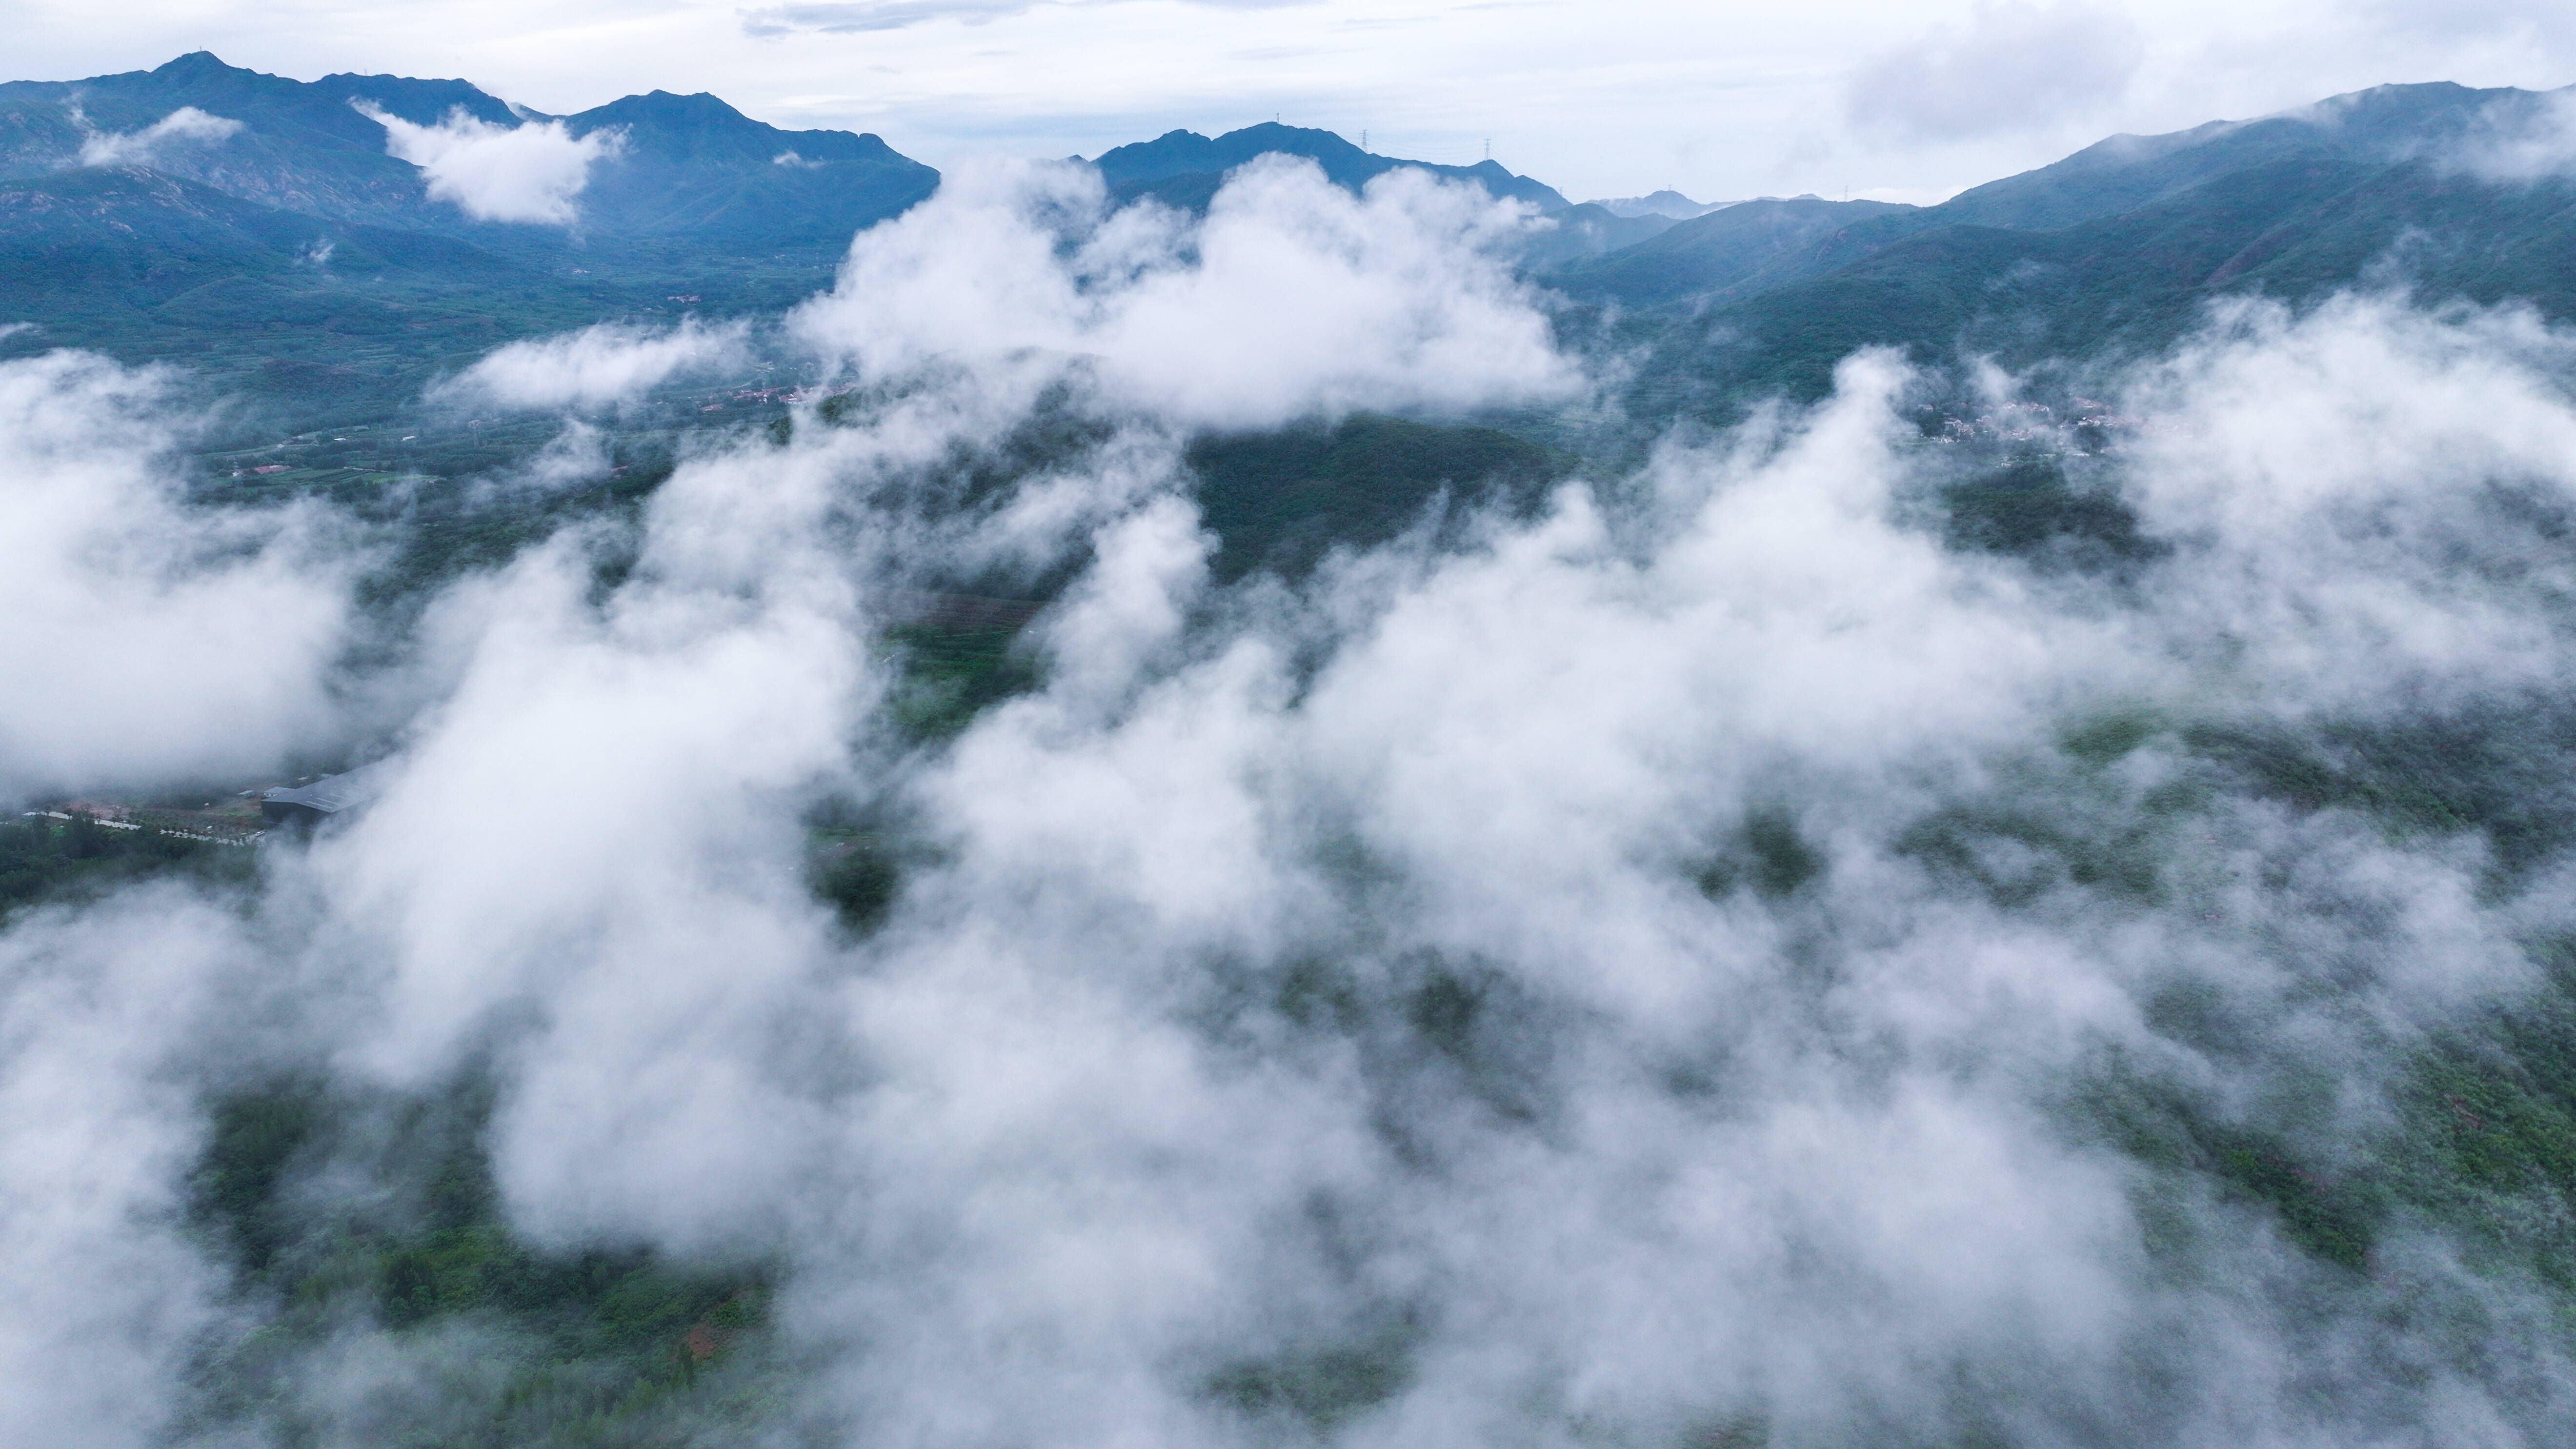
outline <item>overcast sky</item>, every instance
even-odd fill
[[[1082,155],[1179,127],[1213,133],[1272,117],[1333,130],[1390,154],[1462,163],[1483,153],[1580,199],[1675,187],[1703,200],[1813,191],[1920,201],[2051,160],[2106,133],[2167,131],[2218,117],[2241,118],[2384,82],[2440,80],[2544,88],[2576,83],[2576,7],[2559,0],[2166,0],[2162,3],[1603,3],[1599,0],[1380,0],[622,0],[126,0],[108,26],[90,0],[0,0],[9,78],[62,79],[150,67],[200,47],[234,64],[309,80],[334,70],[466,78],[509,100],[561,114],[643,90],[709,91],[778,126],[863,129],[936,166],[973,154]]]

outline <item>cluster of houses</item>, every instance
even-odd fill
[[[2077,396],[2063,417],[2050,405],[2027,401],[2006,403],[1970,419],[1944,415],[1937,442],[1958,443],[1982,440],[2009,442],[2063,442],[2074,430],[2135,431],[2147,426],[2142,420],[2116,413],[2105,403]]]
[[[153,831],[163,835],[223,845],[250,845],[280,827],[302,831],[372,801],[387,782],[388,762],[380,762],[337,774],[315,777],[298,784],[242,791],[230,800],[210,801],[201,809],[174,809],[121,802],[78,799],[59,801],[46,808],[23,812],[24,818],[66,821],[84,817],[100,827],[120,831]]]

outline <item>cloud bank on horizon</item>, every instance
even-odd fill
[[[1191,434],[1397,404],[1433,416],[1585,401],[1590,380],[1492,250],[1518,217],[1469,190],[1397,173],[1350,197],[1300,162],[1246,168],[1198,223],[1149,206],[1115,211],[1079,168],[974,171],[854,245],[837,283],[784,321],[856,386],[825,416],[688,455],[632,526],[576,525],[441,590],[393,645],[349,654],[351,554],[320,520],[191,510],[153,450],[151,379],[70,356],[0,364],[13,599],[0,644],[52,687],[1,720],[0,778],[85,789],[338,739],[395,738],[385,795],[231,893],[157,885],[29,912],[0,930],[0,1174],[56,1190],[0,1195],[0,1431],[13,1441],[99,1446],[300,1434],[359,1444],[548,1398],[482,1368],[515,1352],[498,1327],[392,1328],[359,1305],[287,1335],[177,1226],[211,1097],[275,1076],[311,1083],[359,1124],[287,1168],[280,1252],[326,1255],[404,1191],[375,1155],[404,1113],[479,1083],[500,1212],[530,1242],[770,1266],[775,1379],[708,1381],[760,1408],[759,1430],[845,1441],[1159,1444],[2552,1442],[2576,1425],[2576,1384],[2546,1291],[2409,1199],[2385,1210],[2365,1253],[2192,1171],[2193,1153],[2272,1153],[2327,1194],[2368,1165],[2424,1052],[2539,977],[2535,944],[2576,929],[2568,862],[2349,802],[2304,808],[2244,762],[2348,758],[2410,731],[2563,755],[2576,689],[2565,530],[2576,521],[2576,339],[2524,316],[2348,297],[2302,316],[2248,304],[2116,382],[2146,427],[2111,483],[2154,547],[2109,573],[1948,548],[1923,513],[1951,476],[1903,414],[1921,380],[1884,353],[1847,359],[1829,399],[1710,439],[1667,438],[1625,477],[1564,481],[1539,510],[1339,554],[1310,576],[1219,587],[1186,469]],[[1031,632],[1036,683],[941,742],[908,739],[886,635],[901,597],[1009,569],[1071,579]],[[469,375],[480,399],[597,410],[725,343],[716,333],[602,331],[519,346]],[[902,843],[900,884],[875,923],[840,924],[809,890],[809,823],[828,811]],[[131,659],[192,671],[177,715],[135,696]],[[2561,774],[2525,803],[2576,820]]]

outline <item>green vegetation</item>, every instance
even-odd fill
[[[2446,1032],[2415,1053],[2391,1094],[2395,1117],[2388,1129],[2353,1147],[2340,1171],[2307,1160],[2285,1134],[2225,1119],[2209,1096],[2138,1075],[2115,1062],[2082,1092],[2083,1115],[2115,1146],[2147,1167],[2205,1181],[2217,1198],[2266,1214],[2287,1241],[2323,1263],[2358,1272],[2371,1272],[2375,1245],[2398,1227],[2434,1227],[2468,1250],[2470,1264],[2505,1281],[2542,1281],[2562,1294],[2576,1293],[2576,1055],[2576,979],[2561,948],[2543,985],[2497,1012],[2487,1024]],[[2177,983],[2151,1001],[2147,1019],[2153,1030],[2222,1060],[2251,1065],[2244,1054],[2258,1029],[2233,1019],[2213,988]],[[2576,1309],[2561,1309],[2576,1330]]]
[[[2144,1026],[2205,1062],[2236,1091],[2160,1073],[2126,1052],[2107,1052],[2073,1089],[2071,1130],[2123,1153],[2164,1186],[2139,1202],[2150,1246],[2182,1265],[2198,1258],[2175,1192],[2258,1214],[2307,1257],[2344,1272],[2375,1273],[2375,1252],[2392,1234],[2434,1228],[2471,1249],[2473,1264],[2514,1282],[2535,1274],[2564,1293],[2576,1289],[2576,946],[2548,939],[2530,945],[2540,979],[2476,1021],[2452,1025],[2415,1046],[2392,1041],[2391,1117],[2379,1125],[2333,1130],[2329,1095],[2349,1064],[2305,1064],[2281,1050],[2280,1011],[2326,1009],[2343,988],[2322,978],[2240,998],[2226,981],[2178,975],[2141,1000]],[[2273,727],[2177,719],[2150,710],[2113,711],[2069,724],[2059,743],[2066,769],[2036,761],[2007,768],[1991,795],[1931,811],[1900,838],[1900,848],[1945,881],[1977,891],[2001,907],[2112,920],[2195,892],[2182,842],[2220,828],[2205,812],[2225,800],[2268,799],[2300,812],[2346,811],[2403,840],[2480,833],[2488,843],[2488,889],[2508,891],[2576,843],[2562,723],[2539,706],[2292,733]],[[2131,795],[2110,767],[2145,748],[2164,752],[2156,785]],[[2295,951],[2272,967],[2296,974],[2335,969]]]
[[[1205,436],[1188,450],[1206,523],[1223,541],[1214,563],[1215,577],[1227,582],[1264,567],[1292,575],[1305,573],[1335,546],[1363,547],[1388,541],[1418,522],[1442,498],[1460,506],[1493,502],[1526,509],[1545,486],[1573,472],[1574,458],[1491,428],[1437,425],[1363,414],[1329,427],[1312,424],[1264,433]]]
[[[1632,307],[1654,307],[1689,298],[1746,294],[1789,280],[1807,270],[1810,252],[1820,244],[1879,221],[1903,227],[1917,209],[1867,201],[1840,203],[1806,198],[1763,198],[1673,224],[1643,241],[1601,257],[1582,259],[1550,275],[1550,283],[1584,300],[1614,300]]]
[[[1032,656],[1017,644],[1018,628],[948,627],[915,623],[888,630],[887,640],[904,669],[904,684],[893,705],[894,720],[909,738],[926,741],[953,737],[987,706],[1036,686],[1040,677]]]
[[[179,360],[210,394],[249,410],[238,426],[310,428],[379,418],[405,405],[438,376],[459,370],[503,342],[612,320],[671,321],[685,311],[711,316],[776,312],[829,283],[840,248],[815,246],[753,258],[711,257],[659,246],[589,257],[580,272],[443,236],[274,213],[190,182],[144,173],[83,171],[5,184],[13,204],[0,204],[0,316],[37,325],[0,340],[0,358],[74,345],[130,362]]]
[[[1697,873],[1696,882],[1701,891],[1712,899],[1722,898],[1740,886],[1748,886],[1765,899],[1785,899],[1825,874],[1831,863],[1824,851],[1806,837],[1794,815],[1783,807],[1768,806],[1749,811],[1741,826]]]
[[[383,1446],[641,1445],[698,1442],[697,1429],[741,1429],[769,1405],[761,1367],[770,1289],[765,1268],[675,1263],[647,1250],[606,1245],[548,1252],[519,1241],[501,1221],[483,1141],[489,1086],[472,1077],[431,1098],[368,1101],[333,1095],[311,1082],[280,1081],[210,1103],[213,1129],[193,1180],[190,1217],[198,1232],[234,1267],[236,1295],[260,1306],[265,1327],[210,1343],[197,1372],[196,1428],[240,1427],[304,1443],[338,1410],[300,1401],[290,1390],[310,1358],[355,1335],[389,1335],[399,1341],[464,1348],[470,1369],[439,1384],[421,1406],[393,1399],[338,1429]],[[306,1186],[324,1171],[374,1177],[375,1190],[315,1199]]]
[[[2024,907],[2066,888],[2105,893],[2108,904],[2123,911],[2164,898],[2162,867],[2176,821],[2167,807],[2190,793],[2187,786],[2170,787],[2135,813],[2107,807],[2092,817],[2061,809],[2043,811],[2020,809],[1993,799],[1956,803],[1928,814],[1898,835],[1897,848],[1948,884],[1972,890],[2007,908]]]
[[[1245,1415],[1288,1417],[1313,1433],[1326,1434],[1402,1392],[1412,1380],[1411,1352],[1420,1332],[1410,1323],[1400,1318],[1374,1330],[1355,1334],[1352,1342],[1285,1352],[1269,1358],[1230,1365],[1207,1378],[1206,1392]]]
[[[2071,482],[2065,462],[2055,457],[2025,456],[1945,486],[1940,493],[1947,516],[1947,541],[1954,549],[2018,555],[2046,564],[2100,573],[2115,572],[2170,552],[2168,546],[2141,534],[2136,517],[2106,479],[2081,488]]]
[[[2349,1271],[2366,1273],[2386,1214],[2385,1195],[2369,1185],[2338,1180],[2301,1159],[2283,1136],[2222,1120],[2207,1098],[2161,1082],[2141,1080],[2115,1070],[2087,1086],[2083,1104],[2091,1119],[2118,1149],[2152,1168],[2201,1177],[2218,1198],[2266,1214],[2290,1243],[2321,1261]],[[2189,1014],[2188,990],[2165,1001],[2150,1019],[2160,1030],[2178,1030],[2177,1014]]]
[[[897,902],[902,886],[902,867],[886,836],[877,832],[829,828],[817,831],[809,876],[816,895],[833,907],[843,928],[861,935],[881,924]]]
[[[2395,1094],[2401,1122],[2384,1155],[2391,1194],[2458,1236],[2483,1268],[2509,1280],[2532,1274],[2561,1294],[2576,1294],[2576,943],[2549,941],[2536,945],[2542,980],[2481,1022],[2442,1034],[2425,1049]],[[2576,1325],[2576,1304],[2562,1303],[2560,1313]]]
[[[47,900],[83,899],[144,878],[174,873],[206,882],[233,885],[245,884],[256,870],[250,849],[198,840],[152,828],[120,829],[80,812],[67,812],[68,821],[37,814],[0,822],[0,919],[20,908]]]
[[[2305,739],[2250,725],[2201,724],[2185,736],[2198,754],[2225,767],[2236,786],[2305,810],[2340,808],[2361,812],[2401,839],[2477,834],[2488,848],[2489,888],[2504,890],[2576,843],[2576,792],[2571,792],[2571,738],[2563,704],[2537,699],[2386,723],[2332,725]]]

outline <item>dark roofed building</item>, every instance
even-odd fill
[[[263,794],[260,805],[262,815],[271,825],[300,825],[308,827],[334,815],[362,806],[379,794],[386,783],[389,762],[381,761],[335,775],[324,776],[302,786],[272,788]]]

